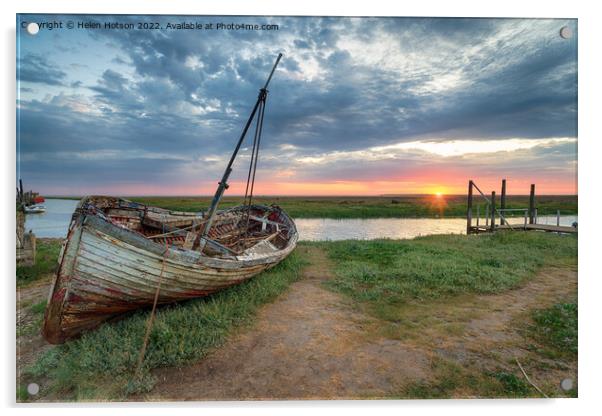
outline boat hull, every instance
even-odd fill
[[[143,236],[108,222],[96,216],[74,215],[61,255],[59,268],[50,292],[43,330],[44,337],[51,343],[61,343],[122,313],[152,305],[157,289],[160,285],[158,304],[164,304],[204,296],[242,282],[279,263],[295,248],[297,239],[296,229],[286,247],[268,255],[243,255],[231,260],[206,256],[196,251],[170,247],[148,240]]]
[[[29,214],[40,213],[44,213],[46,210],[44,206],[34,205],[32,206],[27,206],[24,208],[25,212]]]

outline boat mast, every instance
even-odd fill
[[[267,88],[278,64],[282,56],[280,52],[264,86],[259,90],[259,94],[256,102],[247,122],[244,127],[241,135],[217,188],[210,207],[206,215],[207,219],[202,232],[197,238],[193,246],[193,250],[200,246],[200,251],[202,252],[206,243],[206,238],[212,226],[218,205],[225,191],[229,186],[227,182],[232,170],[232,166],[243,142],[247,132],[255,116],[260,105],[265,104],[268,92]]]

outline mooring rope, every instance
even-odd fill
[[[140,352],[137,366],[135,374],[139,374],[141,368],[143,363],[148,342],[154,321],[155,314],[162,282],[165,266],[169,251],[169,247],[166,238],[165,245],[165,251],[163,257],[162,265],[158,280],[157,287],[155,292],[153,306],[147,323],[147,327],[145,335],[142,346]]]

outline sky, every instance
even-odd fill
[[[384,194],[465,193],[470,178],[484,190],[494,190],[504,177],[508,180],[508,194],[528,194],[530,182],[537,184],[538,194],[577,194],[577,21],[571,19],[350,18],[286,17],[17,15],[17,174],[28,188],[46,195],[212,195],[278,52],[284,53],[269,88],[255,190],[258,195],[380,195]],[[227,195],[244,194],[252,137],[250,133],[235,163]],[[277,25],[273,30],[216,29],[218,23]],[[134,23],[134,29],[103,29],[106,23]],[[23,27],[28,22],[40,23],[40,32],[30,36]],[[200,24],[203,29],[168,29],[182,22]],[[77,28],[79,22],[100,23],[101,29]],[[566,40],[558,32],[567,25],[573,34]],[[136,29],[140,22],[161,29]],[[77,27],[68,29],[69,20]]]

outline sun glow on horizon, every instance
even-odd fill
[[[295,181],[289,178],[282,180],[264,180],[256,184],[254,194],[265,196],[355,196],[428,195],[432,202],[438,204],[447,200],[449,196],[466,194],[468,178],[474,176],[457,172],[444,171],[433,175],[417,175],[408,177],[408,180],[380,180],[364,181],[360,180],[340,181]],[[212,181],[201,181],[197,184],[182,184],[167,188],[153,184],[143,183],[132,183],[91,187],[87,186],[54,187],[49,189],[37,188],[42,195],[69,196],[77,196],[94,194],[103,195],[126,196],[213,196],[216,184]],[[537,183],[539,195],[577,195],[574,181],[569,177],[564,183],[554,179],[529,178],[517,180],[509,179],[508,184],[509,193],[515,195],[528,195],[530,183]],[[500,189],[500,178],[484,176],[479,178],[479,186],[487,191]],[[243,196],[246,182],[233,179],[225,196]]]

